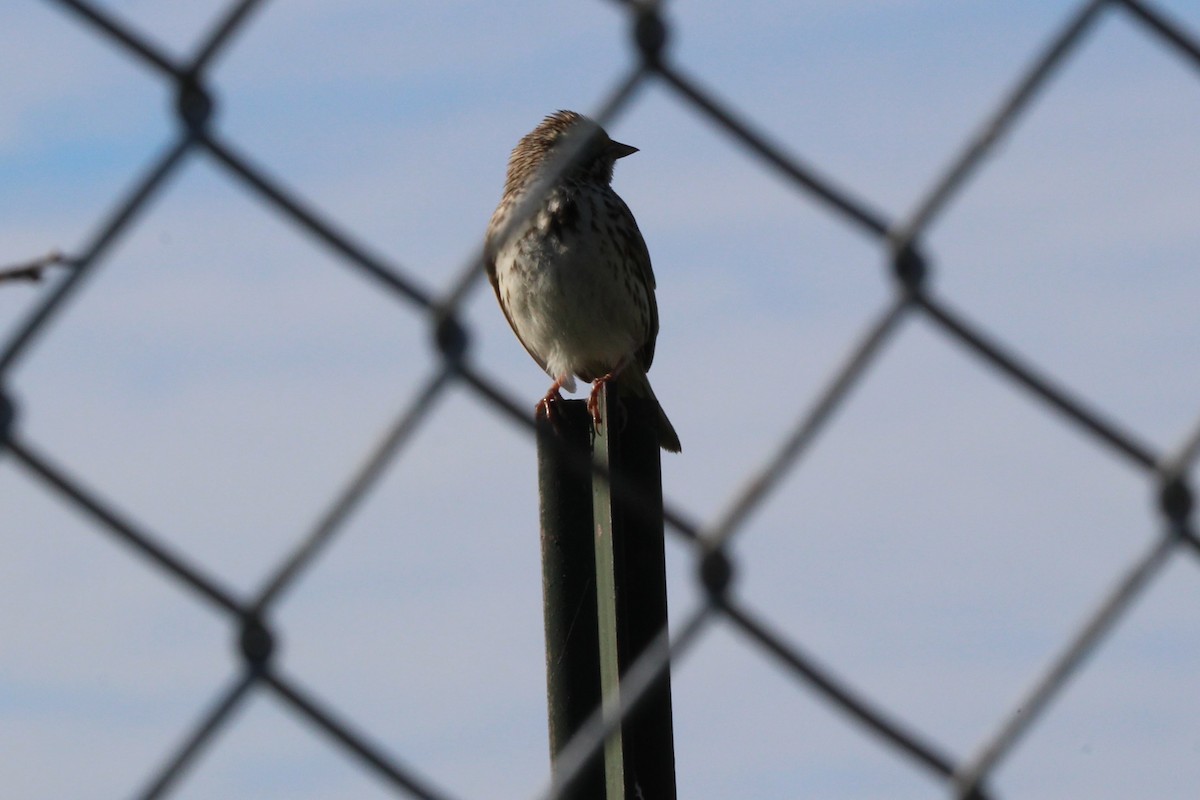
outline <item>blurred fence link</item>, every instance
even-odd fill
[[[617,116],[646,81],[659,81],[738,145],[749,150],[834,215],[876,241],[887,257],[895,298],[866,323],[859,342],[771,456],[746,482],[726,511],[708,524],[694,522],[681,508],[666,507],[667,528],[695,550],[697,577],[707,601],[687,613],[673,638],[647,650],[622,681],[621,713],[628,713],[666,664],[702,641],[702,631],[716,623],[730,625],[751,646],[792,671],[801,690],[817,693],[875,740],[942,781],[956,798],[986,798],[988,780],[1134,601],[1180,551],[1200,552],[1187,476],[1200,448],[1200,426],[1171,453],[1160,453],[939,296],[930,285],[921,237],[1018,121],[1032,99],[1106,15],[1120,15],[1194,67],[1200,67],[1200,41],[1142,0],[1092,0],[1079,4],[929,188],[908,216],[890,217],[787,151],[726,100],[700,83],[669,56],[667,24],[657,2],[620,1],[636,47],[627,71],[615,77],[609,99],[592,115],[603,124]],[[153,158],[132,190],[112,204],[93,239],[70,255],[55,253],[2,271],[0,280],[38,280],[51,265],[65,273],[0,347],[0,437],[5,455],[93,520],[98,530],[135,548],[153,567],[172,575],[179,588],[220,609],[239,633],[243,665],[160,765],[152,765],[136,797],[165,797],[253,690],[272,693],[396,789],[397,796],[446,799],[449,795],[285,672],[273,661],[274,635],[268,621],[274,599],[314,562],[351,511],[393,461],[402,455],[408,438],[453,383],[465,385],[534,435],[532,413],[502,392],[470,358],[470,332],[457,321],[460,299],[481,274],[482,245],[443,297],[420,284],[412,273],[351,237],[317,206],[285,189],[209,124],[215,103],[207,80],[210,66],[262,1],[231,2],[190,60],[177,61],[102,5],[81,0],[50,0],[174,89],[179,127],[173,142]],[[1162,535],[1134,561],[1051,662],[972,753],[947,753],[909,723],[869,699],[741,600],[731,581],[736,566],[726,549],[752,510],[771,497],[893,335],[900,319],[921,314],[946,336],[1073,425],[1138,468],[1160,490]],[[102,263],[110,247],[133,227],[149,202],[186,160],[205,156],[277,213],[289,219],[428,320],[442,361],[330,506],[297,541],[258,594],[242,598],[162,538],[126,517],[22,434],[5,379],[36,337],[47,329]],[[559,773],[543,797],[550,800],[599,747],[612,723],[597,711],[562,754]]]

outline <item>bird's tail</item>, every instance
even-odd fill
[[[617,383],[629,396],[646,398],[652,401],[654,409],[654,417],[651,421],[661,447],[667,451],[676,453],[681,452],[681,444],[678,436],[652,389],[645,372],[640,365],[635,363],[629,365],[619,373]]]

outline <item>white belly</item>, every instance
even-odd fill
[[[545,365],[552,377],[579,375],[589,380],[603,375],[636,353],[647,335],[645,288],[637,265],[623,263],[612,238],[601,224],[596,228],[582,203],[575,227],[563,231],[561,238],[546,234],[551,219],[547,210],[537,214],[530,224],[538,230],[536,235],[518,236],[496,254],[497,283],[519,338]],[[548,207],[554,209],[555,198]]]

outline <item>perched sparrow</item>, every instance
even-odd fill
[[[653,422],[661,447],[679,453],[680,441],[651,389],[646,374],[651,365],[659,324],[654,279],[648,251],[631,211],[610,186],[615,160],[637,152],[637,148],[611,140],[599,125],[573,111],[557,111],[519,141],[509,159],[503,196],[489,223],[486,242],[486,270],[505,316],[526,350],[555,381],[537,408],[539,413],[551,414],[561,388],[575,390],[575,375],[593,384],[587,408],[599,423],[598,394],[605,383],[614,382],[626,396],[650,398],[657,410]],[[511,218],[532,192],[540,192],[544,198],[530,218],[509,232]],[[563,165],[559,154],[582,148],[562,175],[551,181],[547,171]]]

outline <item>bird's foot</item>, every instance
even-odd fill
[[[602,418],[599,401],[601,393],[606,385],[611,381],[615,379],[616,375],[615,371],[609,373],[593,382],[591,391],[588,398],[586,407],[590,414],[595,428],[600,429]]]
[[[629,363],[629,357],[625,357],[609,372],[593,382],[587,405],[587,409],[591,414],[595,428],[599,428],[601,423],[601,414],[599,404],[600,394],[606,385],[615,381]]]
[[[566,379],[567,376],[556,378],[546,394],[538,403],[535,408],[535,419],[540,420],[544,419],[557,427],[559,414],[557,405],[563,401],[560,391]]]
[[[541,399],[537,404],[535,408],[535,419],[548,421],[556,424],[559,417],[558,404],[564,400],[556,386]]]

